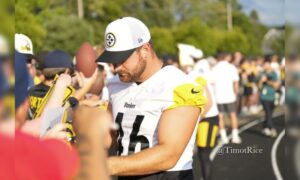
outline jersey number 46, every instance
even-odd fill
[[[149,141],[146,137],[142,135],[138,135],[142,121],[143,121],[144,117],[143,115],[137,115],[133,124],[132,132],[131,132],[130,136],[130,140],[128,150],[128,155],[132,154],[135,152],[135,148],[138,142],[139,143],[141,144],[141,150],[148,148],[149,148]],[[118,155],[121,155],[123,152],[124,148],[122,145],[122,139],[124,135],[124,132],[122,128],[122,122],[124,114],[125,113],[118,113],[116,118],[116,122],[119,126],[120,127],[119,131],[118,148]]]

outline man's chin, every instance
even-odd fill
[[[119,76],[120,81],[126,83],[132,82],[130,78],[126,77]]]

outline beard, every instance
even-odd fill
[[[119,75],[119,79],[123,82],[127,83],[132,82],[139,82],[140,78],[146,67],[146,59],[144,59],[140,56],[139,55],[139,60],[134,70],[131,71],[121,70],[118,72],[116,73]]]

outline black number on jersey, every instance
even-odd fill
[[[131,133],[130,135],[130,139],[128,151],[128,154],[132,154],[135,152],[135,148],[138,142],[139,143],[141,144],[141,150],[148,148],[149,148],[149,141],[146,137],[142,135],[138,135],[140,128],[141,125],[144,118],[144,116],[142,115],[137,115],[133,124],[133,128]],[[124,113],[118,113],[116,118],[116,122],[119,126],[120,127],[119,132],[118,147],[118,153],[120,156],[123,152],[122,139],[124,135],[124,133],[122,127],[122,122]]]
[[[122,151],[123,153],[122,139],[124,135],[124,134],[121,124],[122,124],[123,116],[125,114],[121,113],[118,113],[116,118],[116,122],[119,126],[120,127],[118,132],[120,137],[119,138],[117,144],[118,142],[118,155],[121,155]]]

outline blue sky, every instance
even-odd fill
[[[286,15],[288,14],[284,14],[287,9],[287,8],[291,8],[295,9],[295,4],[296,4],[300,5],[300,1],[298,0],[239,0],[240,3],[243,7],[243,11],[247,14],[248,14],[254,9],[257,11],[261,22],[266,25],[269,26],[275,26],[284,25],[285,21],[285,17],[286,18],[294,19],[291,21],[293,21],[297,20],[299,23],[299,19],[298,21],[297,18],[294,18],[294,13],[298,13],[299,10],[293,11],[294,12],[289,11],[289,16]]]
[[[293,25],[299,26],[300,24],[300,0],[285,0],[285,17],[287,22],[292,24]]]

